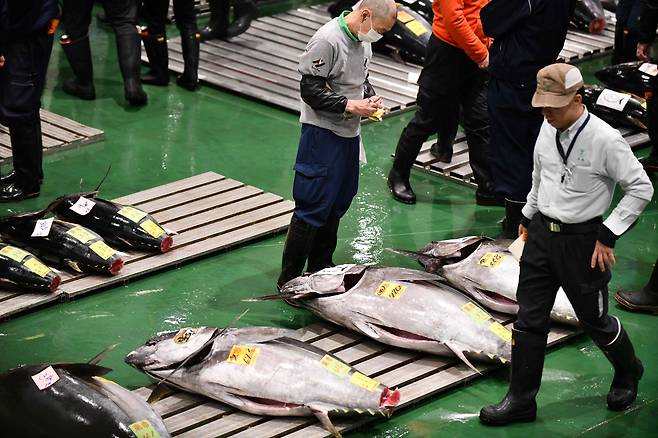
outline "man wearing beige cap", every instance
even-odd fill
[[[540,387],[547,336],[550,327],[549,314],[560,286],[564,289],[584,330],[601,349],[612,364],[615,372],[607,399],[609,410],[623,410],[629,407],[637,396],[637,386],[644,370],[618,318],[608,315],[608,283],[611,277],[610,269],[615,262],[613,249],[616,239],[631,227],[653,195],[653,188],[644,170],[619,132],[588,111],[582,103],[583,80],[578,68],[565,64],[554,64],[540,70],[537,75],[537,87],[531,105],[541,107],[545,118],[535,145],[531,191],[528,195],[519,232],[526,242],[520,262],[521,269],[517,294],[519,310],[513,331],[510,387],[506,396],[499,404],[483,408],[480,413],[482,423],[499,425],[523,421],[534,421],[536,416],[535,397]],[[621,186],[625,195],[604,222],[602,216],[610,205],[616,184]]]

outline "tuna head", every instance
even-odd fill
[[[146,343],[130,353],[126,356],[125,361],[129,364],[138,369],[145,371],[155,371],[169,369],[174,369],[190,356],[199,352],[200,349],[218,333],[218,328],[206,327],[191,328],[187,327],[176,331],[167,332],[159,334],[149,339]]]

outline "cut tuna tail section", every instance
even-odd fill
[[[404,250],[402,249],[386,248],[388,251],[411,258],[418,261],[424,268],[427,272],[432,273],[436,273],[445,263],[445,258],[441,257],[435,257],[424,254],[420,252]]]
[[[390,390],[387,386],[382,393],[380,400],[380,408],[384,408],[382,409],[385,410],[385,415],[390,418],[394,412],[395,408],[399,403],[401,398],[399,389]]]
[[[446,342],[445,345],[461,360],[471,369],[481,375],[481,373],[466,357],[463,352],[464,351],[463,347],[458,344],[459,343],[454,343]]]

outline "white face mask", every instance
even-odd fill
[[[383,35],[380,34],[372,28],[372,20],[370,16],[368,17],[371,23],[371,27],[370,29],[367,33],[363,33],[359,28],[358,35],[358,39],[364,42],[374,43],[381,39]]]

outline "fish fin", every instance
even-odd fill
[[[95,190],[97,193],[108,176],[111,170],[112,165],[110,163],[105,174],[101,180],[98,184]]]
[[[462,348],[458,345],[459,344],[446,342],[445,345],[461,360],[471,369],[479,374],[481,374],[481,373],[466,357],[463,352],[463,348]]]
[[[353,324],[357,327],[357,329],[367,336],[368,336],[374,339],[378,339],[380,338],[380,334],[369,325],[366,321],[360,320],[353,320],[352,323]],[[359,314],[361,314],[358,312],[353,312]]]
[[[95,356],[86,363],[90,364],[95,365],[99,363],[103,358],[117,346],[120,345],[117,343],[112,345],[111,345]]]
[[[152,404],[160,400],[170,393],[171,393],[171,389],[167,386],[158,384],[151,393],[146,401],[148,404]]]
[[[81,268],[79,267],[78,263],[67,259],[66,264],[74,270],[79,273],[81,273],[83,272]]]
[[[64,369],[70,373],[79,377],[83,377],[102,376],[107,374],[113,370],[99,365],[88,363],[77,363],[73,364],[67,363],[62,363],[60,364],[53,364],[54,368]]]
[[[445,263],[446,258],[440,257],[435,257],[428,255],[424,254],[421,252],[404,250],[402,249],[386,248],[388,251],[411,258],[418,261],[424,268],[428,272],[432,273],[436,273]]]
[[[328,415],[328,412],[323,408],[318,408],[311,405],[309,407],[318,420],[322,425],[326,429],[336,438],[341,438],[342,436],[340,432],[336,428],[331,421]]]

